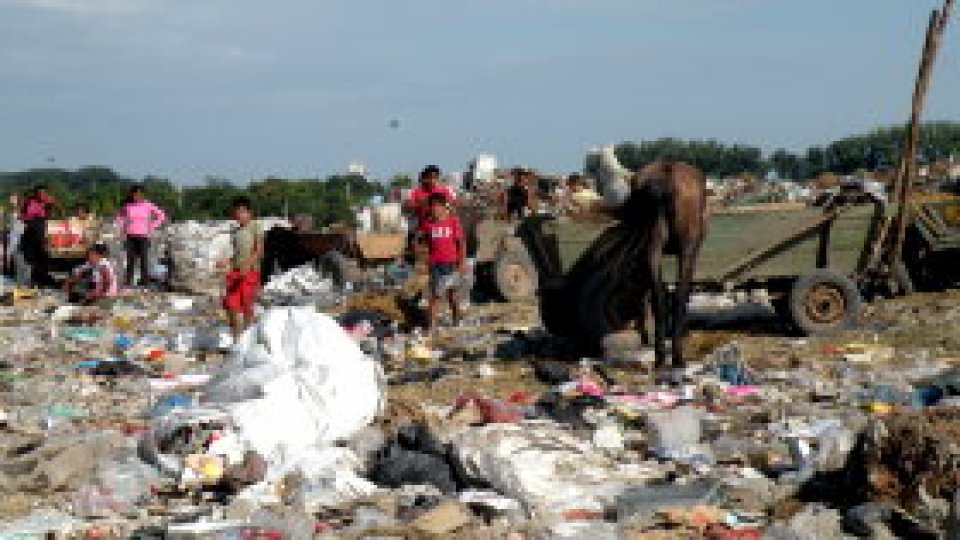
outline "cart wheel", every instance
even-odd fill
[[[589,279],[580,294],[579,332],[591,346],[599,346],[607,335],[625,330],[631,322],[642,320],[644,313],[640,298],[640,291],[628,285],[615,285],[607,276],[596,274]]]
[[[495,262],[494,275],[498,291],[506,301],[515,301],[533,298],[536,294],[538,286],[538,275],[531,259],[525,251],[513,250],[502,251]]]
[[[793,322],[801,332],[807,335],[816,335],[827,334],[852,327],[858,322],[862,304],[860,292],[852,281],[846,277],[829,270],[822,269],[797,280],[790,294],[789,308]]]
[[[346,257],[341,253],[337,251],[330,251],[319,258],[318,265],[319,271],[323,276],[331,279],[336,287],[340,289],[344,288],[347,282],[349,274],[349,263]]]

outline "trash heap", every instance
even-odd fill
[[[874,304],[861,331],[820,339],[785,338],[753,319],[729,330],[694,331],[688,368],[667,378],[649,369],[649,351],[615,335],[603,356],[584,359],[540,328],[534,305],[475,304],[464,324],[434,333],[406,332],[400,313],[355,305],[362,295],[349,296],[325,313],[310,305],[272,307],[261,311],[258,324],[236,344],[228,337],[216,297],[142,293],[120,298],[110,308],[67,306],[58,292],[0,305],[0,471],[0,538],[42,538],[51,533],[96,538],[352,538],[375,537],[540,539],[936,537],[958,529],[956,436],[960,431],[960,369],[949,329],[960,320],[955,295]],[[313,279],[312,273],[300,269],[282,280]]]
[[[332,307],[342,301],[342,295],[336,289],[332,280],[321,275],[314,266],[310,265],[297,267],[270,278],[261,291],[260,300],[262,304],[279,306],[290,305],[307,305]]]

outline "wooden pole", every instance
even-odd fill
[[[898,211],[895,223],[897,229],[889,260],[891,264],[901,261],[903,246],[910,217],[910,202],[912,198],[913,186],[917,170],[917,153],[921,131],[922,113],[932,77],[933,70],[947,23],[952,13],[954,0],[946,0],[942,10],[935,10],[931,15],[913,97],[908,133],[900,168],[894,191],[897,196]]]

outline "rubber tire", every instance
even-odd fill
[[[318,262],[318,268],[322,276],[331,278],[335,286],[339,289],[344,289],[350,274],[349,266],[350,266],[348,259],[341,253],[337,251],[330,251],[321,256]]]
[[[537,271],[528,253],[514,249],[501,252],[495,261],[494,270],[494,278],[497,291],[505,301],[518,301],[531,299],[536,296],[539,283]],[[520,282],[515,281],[517,266],[524,272],[526,279]]]
[[[629,295],[627,291],[610,281],[608,277],[600,274],[594,274],[586,283],[580,292],[579,333],[582,337],[585,344],[593,348],[601,348],[604,338],[611,334],[624,330],[631,319],[631,315],[618,313],[613,303],[624,299],[624,295]],[[643,313],[633,314],[638,318],[643,318]]]
[[[828,335],[854,327],[859,321],[863,302],[861,294],[857,287],[849,278],[827,269],[819,269],[808,275],[800,277],[793,285],[789,298],[789,309],[793,324],[803,334],[807,336]],[[846,308],[842,316],[832,323],[821,323],[811,319],[805,308],[805,300],[815,287],[826,285],[841,291]]]

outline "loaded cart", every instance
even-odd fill
[[[268,276],[305,264],[313,264],[338,287],[342,288],[348,283],[362,280],[366,273],[380,270],[402,258],[406,252],[407,236],[402,233],[387,233],[361,232],[351,228],[343,228],[333,231],[296,231],[278,227],[267,232],[265,246],[264,275]]]
[[[879,257],[881,233],[891,217],[888,206],[877,200],[874,204],[769,211],[728,209],[712,215],[697,267],[693,288],[706,293],[765,288],[779,314],[806,334],[827,333],[853,324],[859,316],[862,291],[875,286],[885,286],[887,278],[873,269],[870,262]],[[580,221],[552,219],[530,219],[524,226],[524,237],[539,273],[541,286],[539,292],[542,315],[547,328],[554,334],[584,339],[594,344],[610,333],[621,330],[642,316],[635,287],[626,276],[616,281],[597,271],[607,263],[597,249],[598,240],[615,222],[611,220]],[[666,257],[662,271],[667,284],[676,278],[676,258]],[[894,283],[897,288],[907,287],[907,283]]]
[[[945,0],[943,8],[932,13],[920,62],[902,159],[890,192],[893,203],[889,205],[873,196],[869,202],[839,198],[821,207],[790,209],[727,209],[711,214],[693,282],[693,289],[712,292],[765,288],[778,314],[806,334],[830,333],[848,326],[859,318],[863,293],[886,289],[894,293],[910,293],[913,289],[912,275],[921,278],[960,250],[960,203],[955,199],[940,201],[914,197],[922,111],[942,39],[955,0]],[[549,331],[595,349],[607,334],[629,328],[635,322],[647,319],[639,286],[628,276],[613,276],[604,271],[612,254],[602,248],[601,237],[617,223],[611,220],[568,221],[537,218],[525,222],[523,236],[536,267],[540,285],[538,293],[543,321]],[[667,284],[675,282],[676,260],[666,256],[661,271]]]

